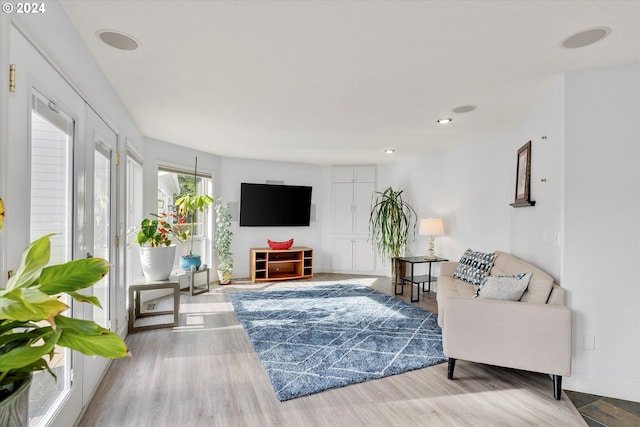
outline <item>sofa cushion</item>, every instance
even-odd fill
[[[446,276],[440,275],[437,280],[437,294],[436,294],[438,310],[438,323],[442,328],[444,319],[444,302],[449,297],[465,297],[470,298],[475,294],[476,286],[458,279],[455,279],[451,276]]]
[[[491,275],[511,275],[518,274],[522,272],[531,272],[531,277],[529,284],[520,301],[534,303],[547,303],[553,284],[553,278],[545,272],[529,263],[515,256],[501,251],[496,252],[497,257],[491,270]]]
[[[460,260],[458,266],[454,272],[452,277],[459,279],[477,286],[479,286],[481,282],[489,273],[493,265],[496,258],[496,253],[491,253],[489,254],[470,250],[472,249],[467,249]]]
[[[522,273],[517,275],[499,276],[494,276],[492,275],[485,277],[475,293],[475,297],[495,299],[511,301],[516,301],[520,300],[528,285],[531,277],[531,273]]]

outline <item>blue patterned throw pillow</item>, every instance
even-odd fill
[[[474,285],[479,286],[484,278],[488,275],[492,267],[496,257],[496,253],[490,253],[490,254],[472,251],[471,249],[467,249],[459,262],[459,264],[453,274],[453,278],[456,278],[465,281]]]

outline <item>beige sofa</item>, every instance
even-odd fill
[[[555,284],[551,276],[533,265],[505,252],[496,252],[496,257],[489,274],[495,276],[512,275],[528,272],[532,273],[527,289],[519,301],[511,301],[474,297],[476,286],[453,277],[458,262],[440,262],[440,273],[437,283],[438,322],[442,329],[444,354],[449,358],[448,378],[452,380],[456,359],[550,374],[553,378],[555,399],[560,400],[562,376],[571,376],[571,347],[572,315],[566,304],[566,291]]]

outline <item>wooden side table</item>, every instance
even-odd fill
[[[405,282],[410,284],[410,302],[418,302],[420,297],[420,284],[422,284],[422,292],[431,292],[431,282],[436,280],[438,276],[433,276],[431,272],[432,263],[439,262],[448,261],[448,259],[438,257],[432,258],[428,258],[424,256],[417,256],[413,257],[403,257],[395,258],[395,287],[394,291],[395,295],[403,295]],[[423,263],[428,263],[428,275],[422,275],[414,276],[414,264],[420,264]],[[401,262],[410,264],[410,275],[398,278],[399,264]],[[416,298],[414,300],[413,292],[414,284],[418,285]],[[428,283],[428,290],[425,289],[425,283]],[[398,292],[398,286],[400,286],[400,292]]]
[[[157,281],[151,282],[137,281],[129,286],[129,313],[128,328],[129,332],[133,332],[145,330],[178,326],[179,318],[180,287],[177,281],[168,281]],[[157,311],[149,313],[141,313],[140,308],[141,291],[160,290],[163,289],[173,289],[173,310]],[[168,314],[173,314],[173,322],[162,323],[135,327],[135,322],[138,318]]]
[[[201,270],[186,270],[178,274],[178,280],[181,291],[182,290],[188,289],[192,296],[200,294],[209,291],[209,268]]]

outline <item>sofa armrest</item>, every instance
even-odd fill
[[[439,263],[438,262],[439,268],[439,275],[442,276],[452,276],[459,263],[457,262],[448,261],[444,261]]]
[[[475,298],[447,297],[445,301],[443,337],[443,349],[446,356],[452,358],[562,376],[571,376],[571,347],[572,317],[570,309],[565,305],[538,304]]]
[[[553,284],[552,288],[547,304],[552,304],[556,305],[558,304],[562,305],[566,305],[566,290],[562,288],[556,284]]]

